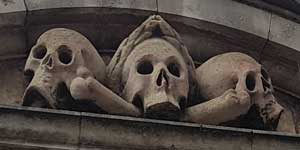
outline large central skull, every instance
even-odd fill
[[[143,113],[144,117],[150,118],[172,120],[180,120],[186,107],[192,103],[191,96],[196,89],[196,82],[195,67],[186,47],[183,43],[179,35],[164,19],[157,15],[153,15],[146,20],[125,39],[124,39],[109,64],[107,73],[109,78],[108,83],[109,88],[111,89],[131,104],[133,104],[139,108]]]
[[[178,119],[180,115],[181,109],[185,107],[189,88],[188,73],[187,67],[180,53],[168,42],[160,38],[152,38],[144,41],[136,46],[125,62],[122,74],[122,80],[125,86],[122,95],[123,98],[132,103],[141,107],[145,113],[145,117],[165,119]]]
[[[85,76],[90,76],[94,77],[99,81],[103,81],[105,77],[105,64],[91,43],[81,34],[72,30],[61,28],[55,28],[57,29],[52,29],[42,34],[39,38],[37,42],[33,47],[27,60],[26,65],[24,70],[26,75],[30,75],[33,77],[24,95],[23,104],[27,106],[31,106],[53,108],[63,108],[67,105],[66,107],[72,107],[70,102],[66,102],[72,98],[69,92],[70,86],[74,78],[78,76],[84,77]]]

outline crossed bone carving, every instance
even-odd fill
[[[90,42],[81,34],[72,30],[60,28],[50,30],[41,35],[36,44],[32,49],[26,63],[25,72],[30,72],[33,77],[24,94],[24,105],[29,106],[63,109],[79,104],[75,102],[90,102],[94,104],[100,109],[110,114],[126,115],[131,116],[183,121],[217,125],[240,121],[247,116],[250,110],[256,111],[258,117],[267,129],[290,132],[296,132],[291,114],[284,110],[273,95],[273,87],[268,73],[253,58],[241,53],[227,53],[213,57],[196,69],[191,58],[178,33],[164,20],[159,16],[155,15],[150,17],[129,35],[121,44],[107,67],[100,56]],[[88,107],[83,111],[89,111]]]

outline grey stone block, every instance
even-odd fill
[[[1,84],[0,93],[0,104],[2,105],[6,105],[21,106],[22,104],[22,99],[24,91],[26,87],[23,74],[23,68],[25,64],[25,55],[17,55],[19,56],[7,57],[0,57],[0,73],[1,71],[0,78],[0,86]]]
[[[68,8],[85,7],[99,7],[101,3],[100,2],[99,0],[25,0],[25,2],[29,11],[36,10],[44,9],[59,8]]]
[[[300,148],[299,136],[290,134],[281,133],[275,132],[273,135],[271,132],[261,131],[254,131],[253,142],[252,146],[252,150],[299,150]]]
[[[0,28],[8,27],[23,26],[24,26],[26,14],[25,10],[20,12],[4,13],[0,13]]]
[[[9,55],[20,54],[25,48],[26,43],[25,37],[24,26],[26,14],[26,8],[23,0],[3,0],[1,1],[0,2],[0,51],[0,56]]]
[[[101,0],[101,6],[104,7],[122,8],[139,9],[143,10],[147,10],[156,11],[157,10],[156,1],[157,0]]]
[[[23,0],[1,0],[0,3],[0,13],[8,13],[13,12],[26,11],[26,9],[25,4]]]
[[[152,10],[156,10],[156,1],[154,0],[149,0],[145,1],[141,0],[49,0],[25,0],[26,3],[29,11],[34,10],[44,9],[57,8],[66,8],[85,7],[102,7],[121,8],[130,8],[135,9]]]
[[[189,17],[207,21],[226,26],[236,29],[251,33],[260,37],[267,38],[271,14],[262,10],[258,9],[236,2],[229,0],[159,0],[159,6],[158,8],[160,12],[169,13]]]
[[[77,117],[81,114],[75,112],[59,111],[57,109],[56,111],[36,108],[25,108],[7,107],[1,106],[0,115],[0,139],[1,143],[5,143],[9,145],[9,143],[15,143],[16,145],[33,146],[36,148],[39,147],[48,147],[52,148],[67,147],[72,148],[77,147],[78,139],[79,135],[80,117]]]
[[[13,55],[24,54],[26,47],[26,40],[25,29],[23,28],[9,27],[11,28],[0,28],[0,56],[9,56]]]
[[[153,120],[125,117],[84,114],[81,126],[81,149],[88,149],[98,148],[109,149],[147,149],[188,149],[193,150],[204,149],[217,150],[221,149],[250,150],[251,146],[250,147],[251,142],[247,136],[250,132],[245,131],[243,132],[228,130],[228,128],[211,128],[207,126],[201,129],[201,125],[165,121]]]
[[[0,28],[6,27],[17,26],[23,26],[25,21],[26,13],[26,8],[23,0],[7,0],[3,1],[0,1]]]
[[[272,41],[296,50],[299,52],[300,52],[300,44],[299,40],[300,34],[300,24],[297,23],[287,19],[281,17],[276,15],[272,15],[271,25],[270,32],[270,40]]]
[[[216,126],[202,125],[187,123],[157,120],[118,116],[97,114],[73,112],[69,111],[24,107],[16,107],[0,106],[0,149],[25,150],[37,150],[41,149],[58,150],[71,150],[75,149],[90,150],[103,149],[116,150],[120,149],[127,150],[133,150],[176,149],[197,150],[201,149],[214,150],[218,150],[222,149],[227,150],[294,150],[299,149],[299,135],[244,129]]]

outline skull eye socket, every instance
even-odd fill
[[[37,47],[33,49],[33,57],[37,59],[41,59],[44,58],[45,54],[46,56],[47,51],[46,47],[42,45],[41,45],[37,46]]]
[[[72,60],[72,52],[67,46],[63,45],[62,47],[61,45],[58,49],[58,57],[61,63],[62,62],[64,64],[69,64]]]
[[[246,80],[246,86],[249,91],[254,91],[255,89],[256,83],[255,74],[253,73],[249,73],[248,75],[247,73]]]
[[[170,63],[167,67],[170,73],[173,75],[177,77],[181,77],[180,76],[179,66],[175,63]]]
[[[151,74],[153,71],[153,67],[152,63],[148,61],[144,61],[144,62],[139,63],[137,67],[137,72],[144,75]]]

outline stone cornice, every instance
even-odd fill
[[[192,149],[206,149],[215,150],[220,149],[259,150],[271,149],[284,150],[282,149],[296,150],[300,147],[299,142],[300,136],[296,135],[274,132],[214,126],[177,122],[156,120],[137,118],[118,116],[84,113],[58,110],[53,110],[25,107],[14,107],[0,106],[0,148],[31,149],[37,148],[58,149],[91,149],[95,148],[114,149]]]

